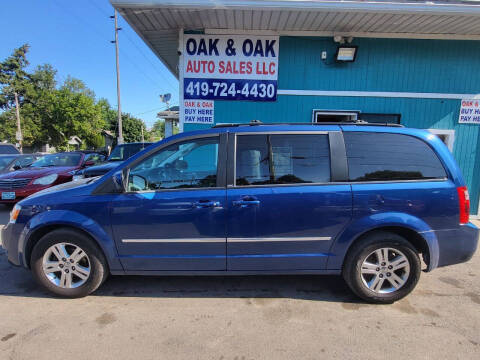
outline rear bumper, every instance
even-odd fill
[[[446,266],[466,262],[472,258],[477,248],[479,239],[480,230],[473,223],[469,223],[464,225],[460,225],[458,229],[439,231],[435,232],[438,240],[439,252],[438,267]]]

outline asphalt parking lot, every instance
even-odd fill
[[[415,291],[405,299],[392,305],[368,305],[357,300],[339,277],[327,276],[229,277],[111,277],[96,294],[83,299],[69,300],[53,298],[38,287],[28,272],[8,264],[4,252],[0,249],[0,359],[50,359],[54,358],[85,359],[228,359],[236,360],[259,359],[433,359],[478,359],[480,355],[480,259],[478,252],[469,263],[439,269],[422,277]],[[0,224],[8,222],[8,210],[0,207]]]

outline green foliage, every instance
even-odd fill
[[[0,111],[0,140],[15,142],[16,123],[14,95],[16,91],[19,95],[21,123],[23,135],[23,144],[37,148],[47,143],[59,149],[66,149],[69,138],[77,135],[83,142],[82,147],[93,148],[99,148],[104,146],[105,142],[101,132],[105,128],[117,133],[117,113],[110,105],[106,99],[96,100],[94,92],[86,86],[83,81],[70,77],[58,86],[55,79],[56,71],[52,66],[47,64],[37,67],[30,73],[25,70],[28,65],[26,54],[28,50],[28,44],[14,50],[12,55],[0,63]],[[141,141],[142,125],[145,130],[143,121],[128,114],[122,114],[124,138],[126,142]]]
[[[165,124],[164,120],[157,120],[154,124],[150,132],[150,134],[151,140],[156,141],[158,141],[164,138],[165,136]]]
[[[89,138],[86,144],[88,148],[100,149],[101,148],[105,146],[105,139],[101,133],[99,133]]]
[[[129,142],[142,142],[142,126],[145,132],[145,126],[142,120],[134,117],[127,113],[122,113],[123,132],[124,142],[128,143]],[[146,135],[144,132],[144,136]]]
[[[29,48],[28,44],[24,44],[19,48],[15,49],[12,55],[0,63],[0,108],[4,110],[10,109],[14,107],[15,101],[14,93],[17,92],[21,100],[28,82],[27,74],[25,68],[29,64],[26,58],[26,54]]]
[[[151,141],[158,141],[164,138],[165,136],[165,121],[163,120],[157,120],[154,124],[150,132],[150,137]],[[179,131],[178,125],[174,125],[173,130],[173,134],[177,134]]]

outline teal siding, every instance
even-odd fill
[[[286,89],[348,91],[377,91],[455,93],[475,94],[480,93],[480,72],[478,68],[480,57],[480,41],[403,40],[385,39],[355,39],[354,44],[359,46],[356,63],[336,64],[331,61],[336,46],[331,39],[317,38],[282,37],[280,43],[279,76],[279,89]],[[470,191],[472,213],[477,214],[480,191],[480,125],[457,124],[461,100],[402,98],[343,97],[308,96],[279,96],[276,103],[215,101],[215,122],[248,122],[254,118],[266,122],[311,122],[312,109],[333,110],[356,110],[375,113],[401,113],[401,123],[409,127],[424,128],[455,129],[454,155],[461,168]],[[329,59],[325,64],[319,59],[322,50],[328,51]],[[187,124],[185,130],[199,129],[203,126]]]

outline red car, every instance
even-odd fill
[[[63,183],[71,181],[74,173],[78,170],[95,164],[104,160],[104,156],[95,152],[88,152],[76,151],[74,152],[66,152],[47,155],[36,161],[28,167],[15,171],[6,174],[0,175],[0,203],[15,203],[32,194],[44,189]]]

